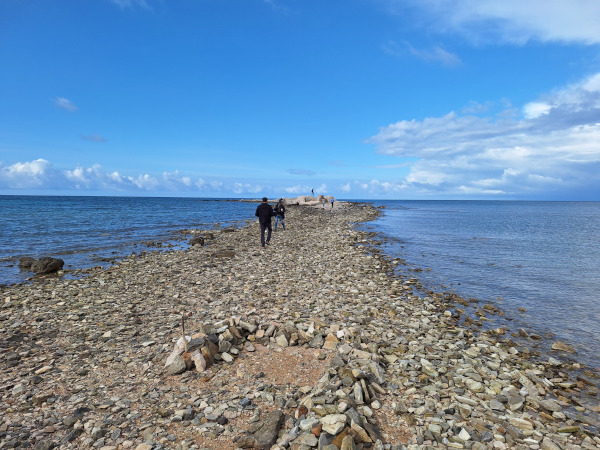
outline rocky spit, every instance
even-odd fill
[[[335,210],[291,205],[286,213],[286,230],[274,232],[270,246],[260,248],[258,225],[252,221],[240,229],[190,230],[187,239],[196,238],[187,250],[142,253],[125,258],[109,268],[96,268],[41,278],[29,284],[0,287],[2,306],[0,313],[0,448],[136,450],[165,449],[421,449],[436,448],[553,449],[600,448],[596,374],[567,360],[570,348],[557,342],[551,354],[536,358],[528,348],[500,330],[485,330],[485,316],[496,312],[486,304],[469,323],[461,314],[461,299],[444,293],[423,292],[417,279],[397,275],[398,260],[390,260],[380,251],[376,236],[361,226],[382,212],[369,205],[337,203]]]

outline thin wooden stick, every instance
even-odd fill
[[[187,354],[188,348],[187,344],[187,339],[185,333],[185,311],[182,311],[181,325],[182,329],[182,335],[184,347],[184,350]]]

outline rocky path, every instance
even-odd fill
[[[534,362],[530,353],[494,333],[476,333],[459,325],[454,301],[441,294],[419,295],[415,289],[418,280],[394,277],[394,263],[380,254],[371,234],[360,231],[356,225],[373,219],[380,212],[367,205],[340,205],[334,210],[291,206],[286,213],[286,231],[276,231],[268,248],[261,249],[256,223],[239,230],[220,230],[203,233],[206,244],[185,250],[132,256],[107,269],[89,269],[83,278],[72,280],[51,278],[28,285],[2,287],[0,318],[0,448],[129,449],[233,449],[240,448],[345,449],[497,448],[544,449],[600,448],[596,378],[591,372],[574,376],[559,354]],[[202,351],[204,363],[190,363],[191,348],[181,355],[183,366],[164,365],[168,357],[178,362],[182,315],[191,345]]]

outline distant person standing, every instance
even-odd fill
[[[278,223],[280,220],[282,225],[282,229],[285,230],[285,225],[284,221],[285,215],[285,207],[282,197],[278,202],[275,208],[276,217],[274,230],[277,231]]]
[[[331,206],[332,210],[334,208],[334,204],[335,198],[333,197],[331,197]]]
[[[312,188],[311,191],[312,196],[314,197],[314,188]]]
[[[264,249],[265,243],[269,246],[272,232],[271,221],[271,217],[275,214],[272,208],[268,203],[268,199],[265,197],[262,198],[262,203],[258,205],[255,214],[259,219],[261,234],[261,244]],[[267,238],[265,242],[265,230],[268,230]]]

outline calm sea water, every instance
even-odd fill
[[[62,258],[65,262],[65,268],[86,268],[97,265],[106,265],[101,259],[122,257],[132,253],[158,249],[145,243],[158,242],[181,246],[189,240],[189,235],[182,241],[178,231],[188,228],[212,228],[216,223],[224,226],[237,225],[249,219],[254,219],[254,212],[257,204],[231,201],[183,198],[94,197],[16,196],[0,196],[0,284],[10,284],[22,282],[33,274],[29,272],[21,272],[18,267],[19,258],[25,256],[37,257],[48,256]]]
[[[455,292],[465,298],[478,298],[481,306],[488,300],[506,312],[506,318],[498,319],[489,326],[502,325],[514,330],[521,328],[541,336],[554,335],[549,341],[561,340],[574,346],[578,352],[575,359],[596,368],[600,368],[600,202],[442,201],[390,201],[373,203],[386,206],[385,215],[369,226],[387,237],[386,252],[391,256],[405,259],[408,266],[400,268],[432,289]],[[423,268],[424,272],[407,272],[406,267]]]

